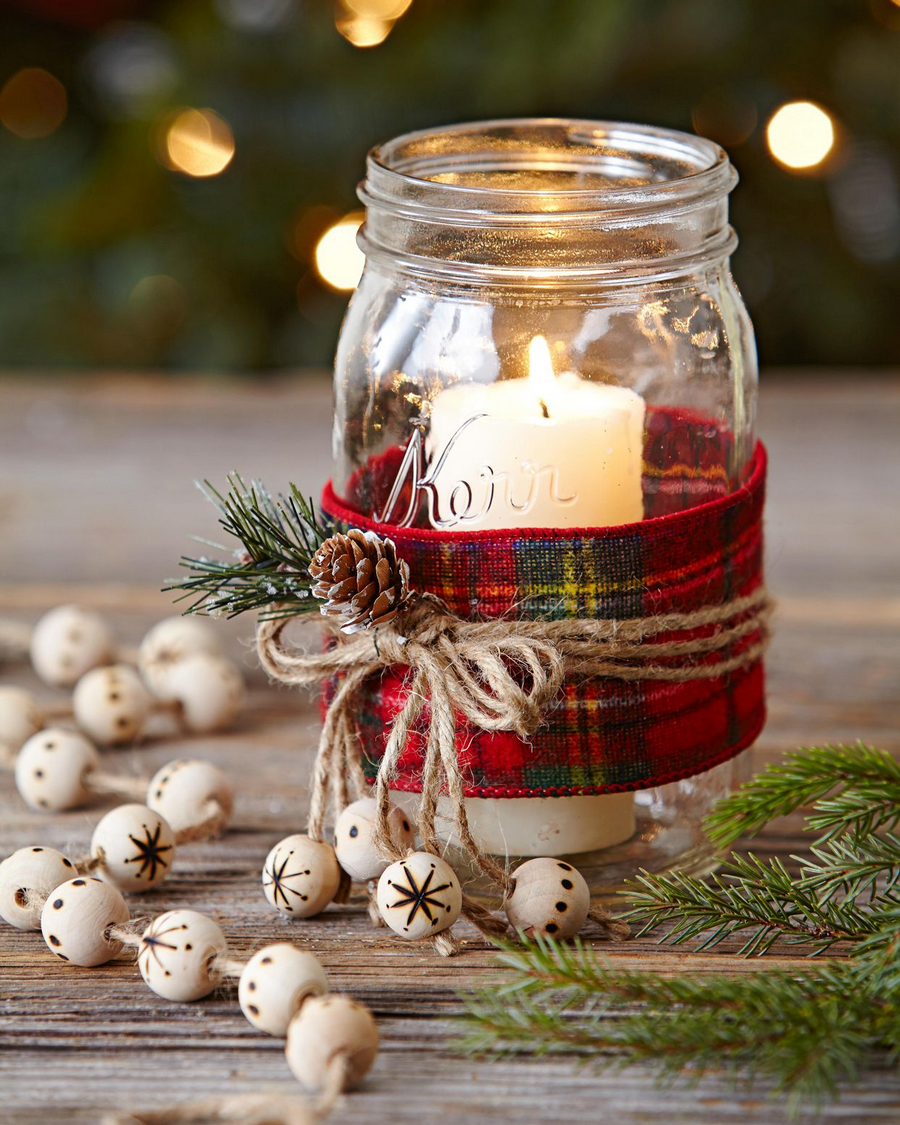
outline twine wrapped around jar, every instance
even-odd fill
[[[384,668],[402,666],[412,671],[405,704],[394,721],[375,783],[378,817],[375,840],[387,859],[404,858],[389,830],[389,786],[411,733],[428,705],[419,828],[426,851],[439,852],[435,823],[439,796],[446,790],[459,840],[476,867],[506,892],[510,886],[509,871],[479,848],[470,831],[465,807],[463,778],[457,752],[458,715],[485,730],[511,730],[524,739],[535,733],[567,677],[683,682],[724,676],[758,661],[767,643],[771,601],[762,585],[750,594],[688,612],[625,621],[597,619],[550,621],[463,621],[432,595],[418,594],[386,625],[347,636],[333,617],[328,620],[337,642],[321,653],[305,653],[289,645],[284,638],[285,618],[261,622],[257,637],[260,660],[271,677],[287,684],[310,685],[342,677],[327,709],[315,767],[308,833],[321,841],[329,811],[335,817],[348,802],[351,784],[358,794],[363,788],[356,728],[357,693],[364,681]],[[487,933],[499,932],[494,917],[470,900],[464,900],[464,913]],[[732,646],[753,633],[760,639],[729,656],[711,663],[699,659]],[[706,627],[714,627],[712,634],[685,639],[664,639]],[[601,924],[611,925],[604,910],[594,915]]]

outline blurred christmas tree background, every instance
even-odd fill
[[[769,364],[900,364],[900,0],[337,0],[172,0],[168,4],[118,0],[6,0],[0,34],[0,366],[248,369],[329,363],[354,272],[355,191],[369,146],[411,129],[469,119],[526,115],[567,115],[640,121],[697,130],[725,145],[742,175],[731,213],[743,241],[734,268],[756,323],[762,360]]]

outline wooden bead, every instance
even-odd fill
[[[211,917],[192,910],[180,909],[170,911],[156,917],[142,935],[138,962],[143,979],[152,990],[165,999],[184,1002],[197,1000],[214,991],[222,977],[216,968],[216,958],[225,954],[227,946],[223,931]]]
[[[30,648],[31,661],[38,676],[47,683],[56,686],[70,686],[90,670],[111,661],[114,657],[114,640],[106,623],[99,615],[72,605],[64,605],[51,610],[38,621],[32,633]]]
[[[341,873],[333,848],[326,843],[314,841],[305,835],[298,834],[287,837],[274,846],[266,858],[262,878],[265,895],[271,905],[282,913],[294,918],[305,918],[317,914],[334,899],[340,885]]]
[[[308,997],[321,995],[328,991],[328,982],[324,970],[316,957],[290,943],[284,942],[264,947],[251,958],[242,972],[239,983],[238,998],[243,1014],[253,1026],[273,1036],[282,1037],[286,1035],[290,1023]]]
[[[138,652],[138,668],[147,686],[158,698],[169,699],[166,681],[168,672],[172,665],[198,653],[204,653],[217,656],[222,652],[218,636],[210,626],[198,618],[183,616],[177,616],[164,619],[155,625],[142,640]]]
[[[225,773],[211,762],[195,759],[170,761],[154,775],[148,786],[147,806],[163,815],[175,833],[200,824],[209,819],[212,811],[211,802],[216,802],[222,811],[224,820],[229,818],[233,808],[234,790],[231,781]]]
[[[84,783],[86,775],[100,764],[99,756],[93,745],[80,733],[59,728],[47,728],[32,736],[22,747],[16,759],[15,778],[17,789],[28,805],[34,809],[57,811],[76,808],[87,802],[91,795]]]
[[[285,1050],[288,1066],[296,1078],[310,1091],[320,1091],[324,1088],[330,1062],[339,1054],[346,1058],[345,1089],[353,1088],[361,1082],[373,1065],[378,1053],[379,1039],[376,1023],[368,1008],[346,996],[329,994],[308,999],[289,1025]]]
[[[77,871],[71,860],[52,848],[37,846],[20,848],[0,864],[0,916],[11,925],[22,930],[37,930],[41,928],[41,914],[44,898],[62,883],[77,875]]]
[[[121,942],[107,939],[106,932],[111,925],[120,925],[128,921],[130,916],[128,907],[120,892],[113,886],[93,876],[85,876],[72,879],[56,887],[45,902],[41,917],[41,930],[49,949],[60,958],[78,966],[91,967],[106,963],[121,952]]]
[[[96,742],[103,745],[115,745],[132,741],[140,732],[151,709],[152,699],[134,669],[125,665],[112,665],[89,672],[78,681],[73,696],[73,706],[76,723]]]
[[[441,857],[424,852],[418,852],[390,865],[380,877],[377,890],[377,904],[383,920],[394,932],[405,938],[414,940],[438,933],[452,926],[462,911],[462,893],[460,883],[453,869]]]
[[[108,812],[97,824],[91,842],[91,856],[102,859],[103,878],[124,892],[143,892],[161,882],[169,871],[175,854],[175,837],[170,826],[158,812],[139,804],[124,804]]]
[[[193,733],[212,733],[231,725],[243,706],[245,691],[242,675],[236,665],[220,656],[198,653],[168,667],[161,678],[163,697],[181,703],[184,725]]]
[[[537,934],[563,939],[575,936],[584,925],[590,906],[590,891],[582,875],[571,865],[555,858],[542,857],[529,860],[518,867],[512,874],[513,886],[504,904],[504,908],[511,925],[530,937]]]
[[[352,879],[361,882],[378,878],[390,862],[377,848],[374,841],[374,834],[377,817],[377,802],[372,798],[363,798],[348,805],[339,816],[335,829],[335,849],[339,864]],[[403,851],[411,850],[415,841],[415,834],[406,813],[397,806],[392,805],[388,817],[392,841]]]
[[[1,685],[0,690],[0,744],[16,751],[33,735],[44,726],[44,717],[34,697],[23,689],[10,685]]]

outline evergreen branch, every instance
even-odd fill
[[[740,975],[674,973],[670,975],[617,969],[578,941],[567,947],[544,937],[521,945],[502,944],[497,959],[513,973],[507,983],[468,999],[468,1033],[461,1046],[473,1052],[568,1052],[600,1067],[641,1060],[654,1064],[664,1082],[680,1076],[695,1080],[711,1069],[754,1074],[772,1081],[774,1092],[785,1092],[793,1109],[835,1098],[841,1081],[853,1081],[875,1052],[884,1052],[892,1065],[900,1061],[900,835],[875,833],[900,819],[892,794],[900,787],[900,767],[884,752],[861,746],[802,750],[728,800],[709,818],[725,837],[761,827],[766,819],[811,801],[819,802],[808,824],[824,831],[793,877],[780,860],[732,855],[720,875],[702,881],[684,874],[654,875],[644,872],[631,886],[632,909],[625,917],[643,923],[638,937],[663,923],[668,927],[660,940],[678,945],[702,936],[701,950],[740,932],[749,932],[741,953],[762,955],[779,938],[820,953],[838,942],[848,943],[847,959],[798,963],[798,972],[762,971]],[[841,784],[845,787],[827,802],[824,798]]]
[[[181,592],[175,602],[191,601],[185,612],[233,616],[253,610],[263,610],[263,618],[292,616],[315,611],[318,607],[311,594],[312,580],[308,573],[308,566],[317,549],[330,533],[319,520],[312,501],[305,498],[292,483],[288,497],[273,498],[259,481],[248,487],[237,473],[228,477],[228,490],[224,496],[207,481],[199,489],[219,509],[221,526],[238,544],[231,559],[219,559],[184,557],[180,564],[192,572],[192,577],[170,582],[164,589]]]
[[[764,955],[779,938],[790,944],[810,944],[818,954],[838,942],[863,940],[874,930],[875,922],[851,900],[820,899],[813,889],[794,879],[777,857],[765,863],[752,855],[745,858],[733,855],[721,874],[704,881],[684,874],[654,875],[644,872],[628,885],[633,908],[623,917],[640,924],[639,937],[662,924],[672,924],[658,941],[676,946],[708,933],[699,949],[711,948],[735,934],[749,929],[749,937],[739,952],[744,955]]]
[[[853,829],[866,833],[877,827],[892,826],[900,819],[900,765],[888,752],[858,743],[854,746],[841,745],[807,748],[788,755],[781,764],[768,766],[766,770],[716,806],[705,821],[706,831],[713,843],[723,847],[743,835],[754,835],[772,819],[789,813],[802,806],[820,802],[809,824],[816,829],[826,828],[832,834]],[[840,784],[845,790],[830,801],[821,800]]]
[[[778,970],[739,976],[684,974],[672,977],[616,969],[581,949],[575,963],[561,970],[564,978],[573,966],[585,985],[583,991],[554,993],[552,964],[561,952],[551,941],[525,945],[519,956],[519,971],[536,983],[549,975],[549,991],[484,990],[468,1000],[467,1032],[459,1047],[470,1053],[563,1052],[583,1055],[598,1067],[642,1061],[653,1062],[664,1082],[683,1076],[696,1080],[713,1068],[735,1075],[739,1070],[771,1081],[776,1092],[786,1092],[795,1108],[803,1101],[818,1104],[835,1096],[840,1080],[853,1080],[873,1050],[897,1050],[897,1023],[874,992],[870,977],[853,963],[826,964],[817,973],[799,977]]]

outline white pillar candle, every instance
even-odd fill
[[[643,518],[642,459],[645,404],[641,396],[627,388],[590,382],[569,371],[555,378],[547,341],[535,336],[529,348],[529,378],[486,384],[461,384],[442,391],[433,401],[427,445],[432,492],[431,522],[437,527],[459,530],[612,526],[639,521]],[[622,842],[634,833],[634,798],[628,794],[550,798],[466,799],[467,814],[477,843],[488,852],[521,856],[559,855],[590,851]]]
[[[639,521],[643,518],[642,454],[645,401],[629,388],[590,382],[569,371],[555,378],[547,342],[539,336],[531,340],[529,377],[490,384],[459,384],[442,392],[433,400],[427,447],[435,500],[431,518],[436,527],[459,530],[482,530],[611,526]]]

